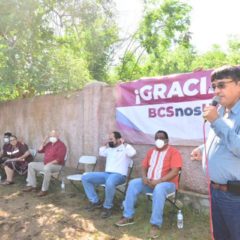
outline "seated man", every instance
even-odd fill
[[[82,178],[82,182],[84,189],[89,201],[90,201],[90,205],[85,209],[91,211],[97,208],[101,208],[102,205],[96,192],[94,188],[95,185],[105,184],[105,200],[103,206],[104,207],[101,217],[104,218],[111,216],[111,209],[113,206],[113,200],[116,190],[116,186],[122,184],[126,181],[126,177],[130,161],[130,157],[133,157],[136,153],[135,149],[131,145],[127,144],[123,144],[123,140],[120,133],[115,131],[110,134],[109,138],[109,142],[104,146],[100,147],[99,152],[100,156],[106,157],[106,161],[105,172],[93,172],[85,174]]]
[[[9,148],[11,148],[10,140],[10,136],[13,135],[9,132],[5,132],[7,133],[4,133],[3,139],[4,145],[3,143],[2,151],[0,153],[0,164],[4,163],[7,159],[7,152]]]
[[[38,150],[39,153],[44,153],[44,162],[33,162],[29,164],[28,169],[27,183],[27,188],[23,189],[24,192],[31,192],[31,191],[35,192],[37,191],[36,184],[36,172],[43,171],[44,173],[43,181],[42,185],[41,190],[37,195],[40,197],[47,195],[47,190],[48,192],[49,185],[51,178],[51,174],[54,172],[59,172],[61,168],[64,164],[64,160],[66,153],[66,147],[64,143],[59,139],[59,133],[55,130],[51,130],[53,131],[50,131],[48,136],[47,136]]]
[[[134,223],[133,217],[135,212],[134,208],[137,198],[140,193],[153,193],[152,206],[152,212],[150,222],[152,227],[151,228],[150,237],[154,238],[158,237],[159,231],[163,221],[163,211],[166,198],[167,194],[174,192],[178,186],[178,173],[181,168],[182,164],[182,159],[180,154],[177,149],[174,148],[168,144],[168,135],[165,131],[159,130],[155,135],[155,143],[156,147],[152,148],[148,151],[146,156],[142,164],[142,178],[134,179],[130,181],[123,204],[124,207],[123,216],[120,221],[115,224],[120,227],[132,224]]]
[[[5,155],[7,159],[3,164],[6,175],[6,180],[1,184],[6,185],[14,184],[13,183],[13,179],[14,171],[18,172],[21,176],[22,175],[26,174],[28,167],[29,162],[30,162],[34,159],[28,150],[28,146],[25,144],[23,144],[17,140],[17,137],[11,134],[10,139],[10,146],[7,147],[6,155]]]

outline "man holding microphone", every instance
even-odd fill
[[[210,192],[211,206],[214,240],[240,240],[240,99],[240,67],[225,66],[213,71],[211,77],[212,86],[215,95],[219,97],[219,104],[222,106],[218,109],[214,104],[205,107],[203,113],[204,120],[209,122],[211,127],[205,149],[203,145],[193,150],[191,154],[192,160],[201,160],[207,164],[207,173],[210,183]]]

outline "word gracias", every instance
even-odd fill
[[[169,99],[173,97],[185,97],[192,96],[209,94],[213,93],[211,89],[207,83],[207,79],[206,77],[202,77],[199,79],[193,78],[180,83],[179,81],[170,82],[154,84],[152,85],[145,85],[139,89],[135,89],[134,94],[135,92],[135,104],[137,105],[148,102],[154,103],[155,100],[165,99]]]

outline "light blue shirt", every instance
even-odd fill
[[[225,108],[223,107],[220,108],[219,113],[220,117],[214,121],[211,125],[211,129],[209,135],[206,145],[208,160],[208,170],[209,176],[211,181],[222,184],[226,184],[228,180],[240,180],[240,99],[234,106],[229,113],[227,117],[224,116]]]

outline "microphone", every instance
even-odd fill
[[[215,106],[217,106],[218,105],[220,101],[220,97],[218,96],[214,96],[210,105]]]
[[[218,96],[214,96],[211,103],[210,104],[211,106],[215,106],[215,107],[219,104],[220,100],[220,97]],[[208,121],[205,119],[204,122],[205,123]]]

